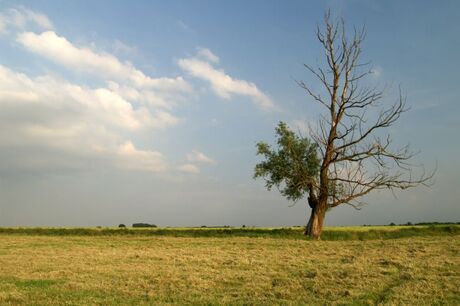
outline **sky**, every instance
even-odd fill
[[[323,53],[315,36],[315,30],[327,9],[344,18],[348,27],[365,25],[367,34],[363,46],[363,61],[369,61],[374,72],[367,82],[387,88],[384,103],[394,103],[396,87],[401,86],[411,109],[388,131],[398,146],[408,144],[417,152],[416,163],[423,163],[428,170],[436,168],[435,183],[431,188],[419,187],[401,192],[377,192],[366,197],[367,206],[358,212],[349,206],[332,209],[326,217],[326,225],[382,224],[431,221],[460,221],[459,155],[460,108],[459,95],[460,2],[456,1],[203,1],[0,1],[0,226],[108,226],[146,222],[162,226],[199,226],[203,225],[258,226],[305,225],[308,214],[306,199],[293,204],[282,197],[277,190],[267,191],[262,180],[253,180],[254,166],[260,161],[254,145],[259,141],[275,143],[274,127],[282,120],[299,133],[308,134],[308,124],[314,124],[323,110],[295,82],[301,80],[317,91],[322,88],[302,65],[322,63]]]

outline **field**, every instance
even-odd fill
[[[460,225],[447,226],[330,228],[326,230],[323,241],[310,241],[302,238],[300,228],[272,229],[194,229],[121,230],[115,229],[10,229],[0,228],[0,305],[147,305],[156,304],[195,305],[226,304],[230,305],[311,304],[352,304],[356,305],[397,304],[417,305],[436,304],[460,305]]]

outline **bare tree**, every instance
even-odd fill
[[[286,176],[275,181],[267,179],[267,186],[283,183],[302,188],[308,195],[308,202],[311,209],[311,214],[304,234],[319,240],[322,230],[326,211],[343,204],[359,209],[364,204],[360,198],[375,190],[384,189],[405,189],[422,184],[426,185],[430,183],[435,172],[427,174],[423,171],[417,177],[412,173],[415,166],[410,161],[414,155],[407,146],[394,149],[390,135],[382,136],[380,130],[392,126],[407,109],[405,99],[400,90],[396,102],[387,108],[382,107],[383,92],[374,87],[369,87],[363,83],[364,78],[372,73],[369,64],[360,61],[362,43],[365,36],[365,28],[352,30],[352,35],[348,37],[343,19],[332,19],[329,11],[324,16],[324,29],[317,27],[316,36],[325,52],[325,66],[316,66],[304,65],[320,82],[325,94],[321,95],[302,81],[297,82],[312,98],[326,109],[326,114],[320,116],[316,129],[310,129],[310,136],[316,144],[320,161],[317,174],[310,177],[296,180]],[[256,166],[256,176],[266,176],[272,173],[266,166],[267,161]],[[380,109],[375,116],[370,115],[370,110],[376,108]],[[259,150],[259,154],[265,155],[269,160],[270,156]],[[270,152],[275,157],[276,152]]]

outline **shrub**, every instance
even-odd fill
[[[142,228],[155,228],[158,227],[154,224],[142,223],[135,223],[131,226],[133,227]]]

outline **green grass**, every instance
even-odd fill
[[[302,235],[303,228],[299,227],[265,228],[184,228],[147,228],[143,229],[135,228],[44,228],[35,227],[9,228],[0,227],[0,234],[35,235],[64,236],[158,236],[185,237],[267,237],[276,238],[309,239]],[[425,236],[443,236],[456,235],[460,234],[460,225],[456,224],[450,224],[448,225],[430,225],[408,226],[380,226],[346,227],[333,227],[325,228],[322,235],[322,240],[361,240],[384,239],[392,239],[408,237]]]

